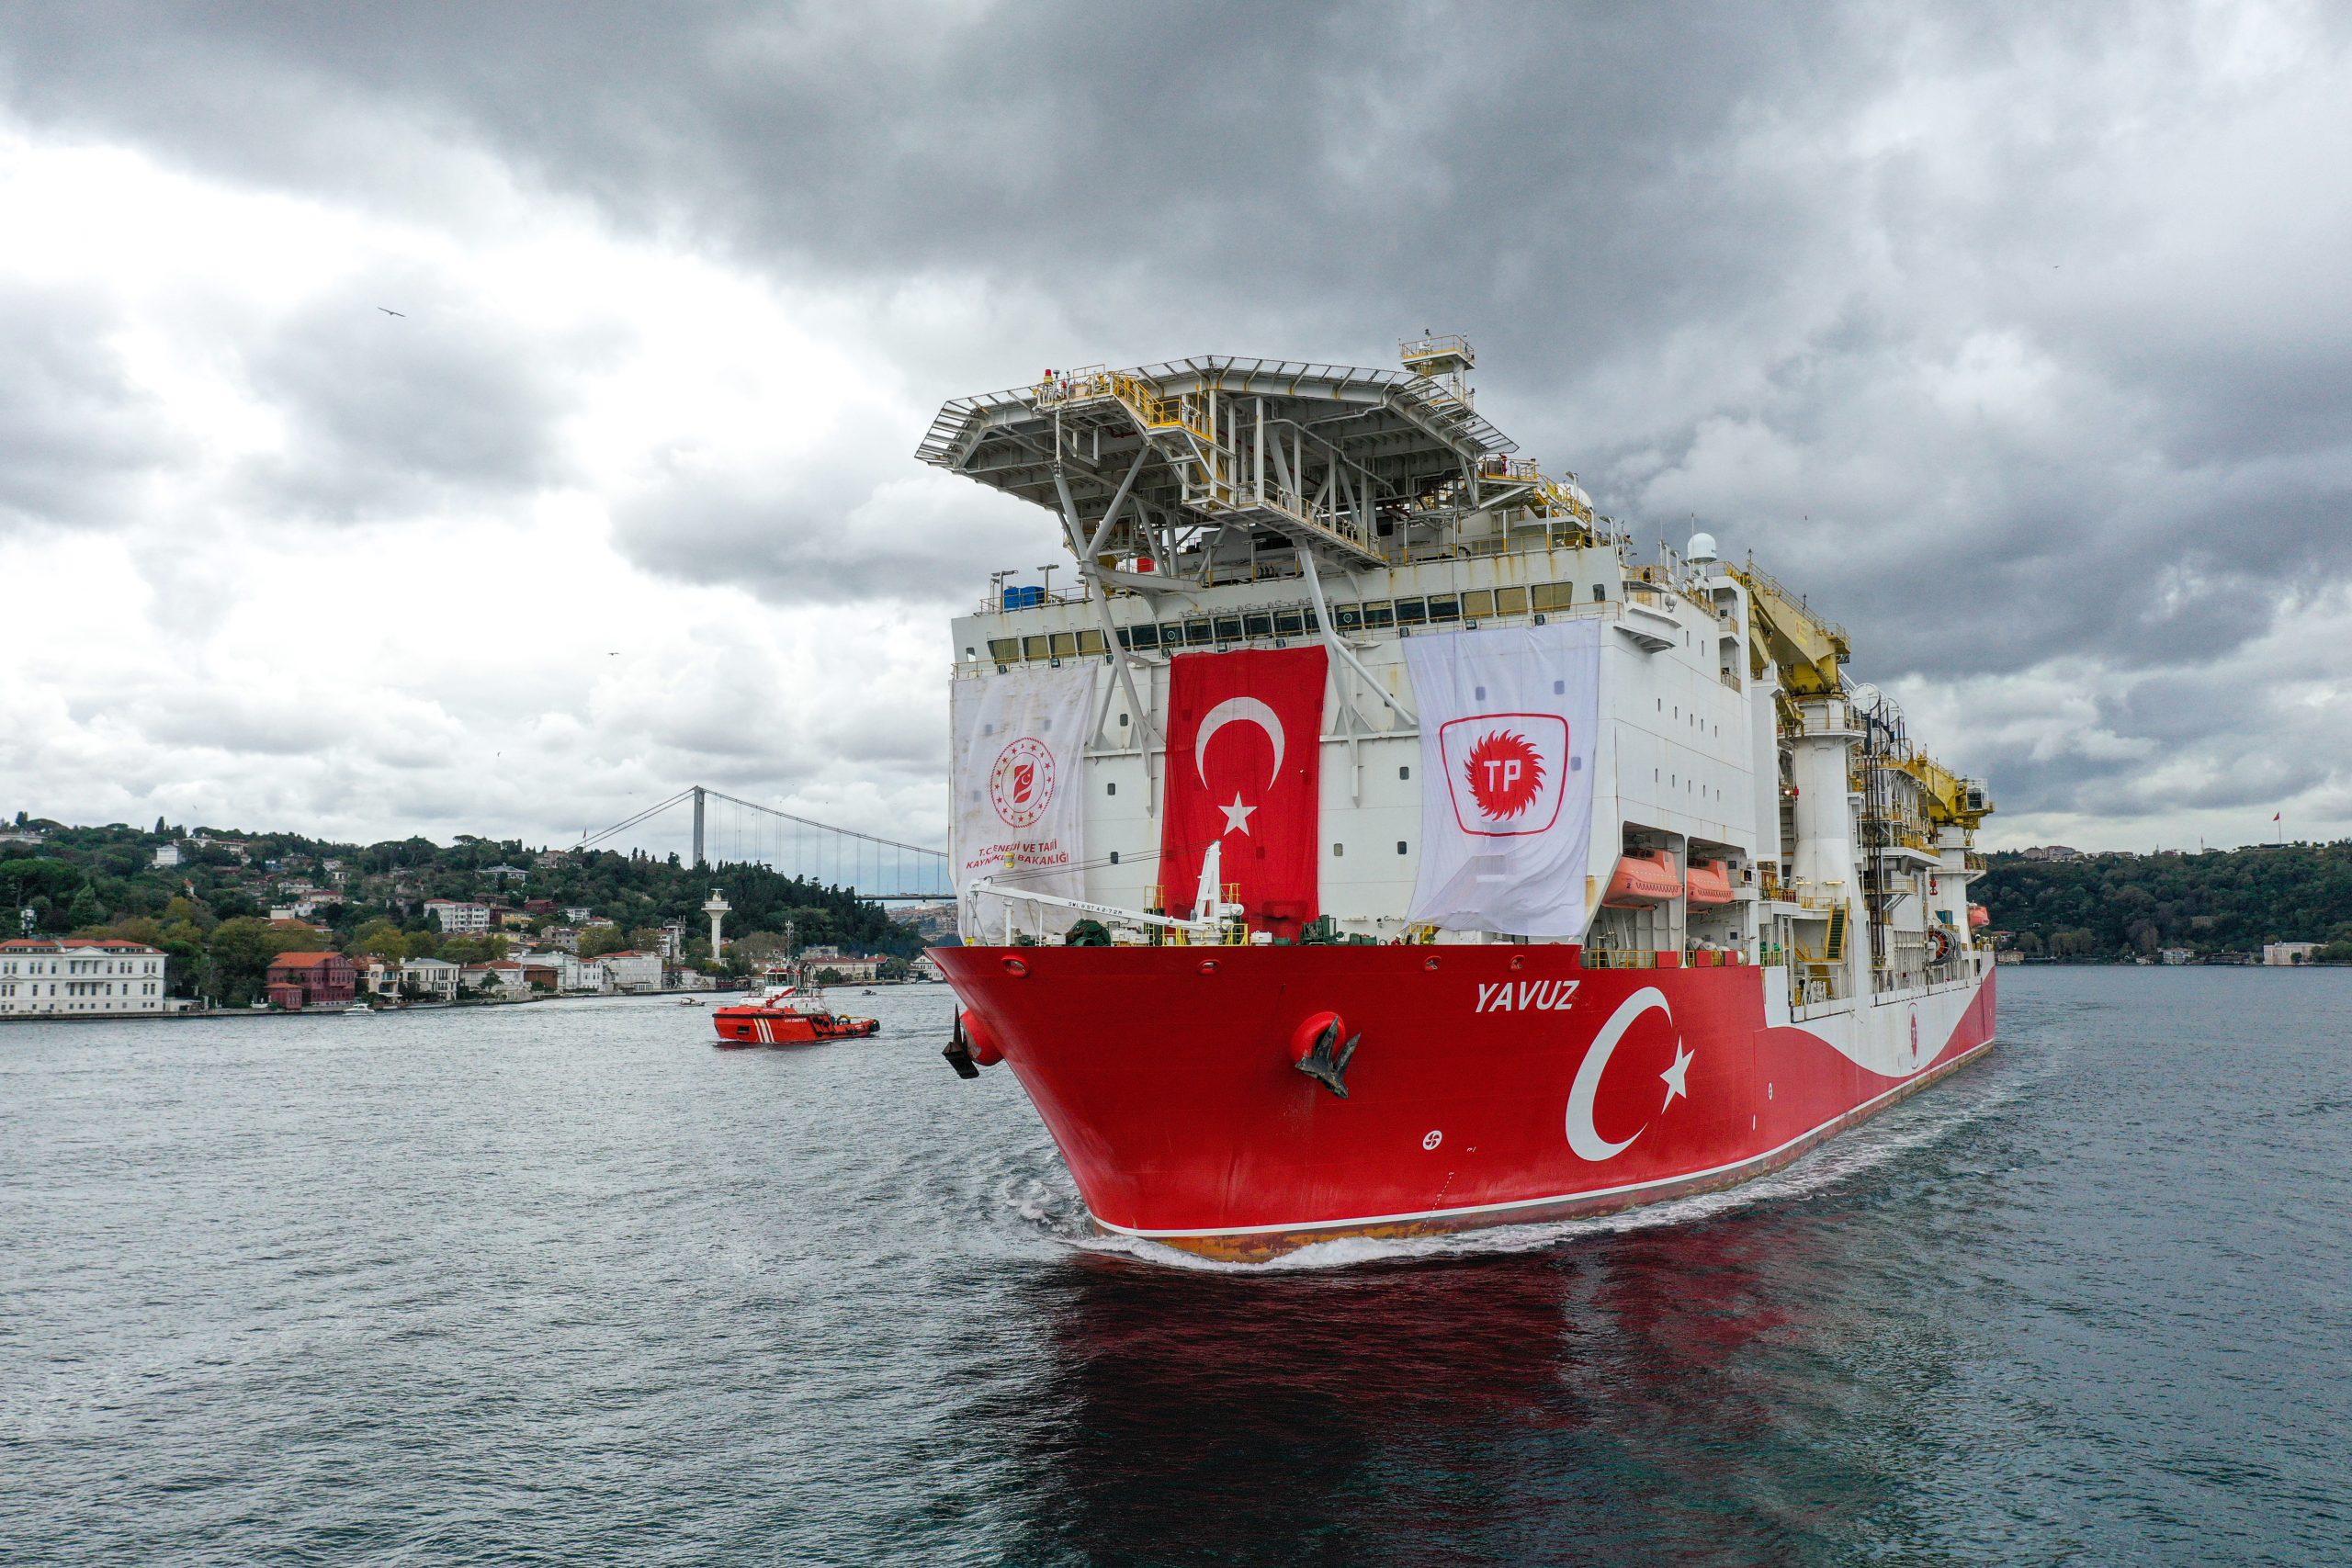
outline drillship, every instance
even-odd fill
[[[1995,971],[1969,892],[1988,793],[1915,746],[1893,701],[1849,676],[1847,634],[1753,564],[1729,565],[1704,534],[1646,562],[1573,479],[1543,473],[1476,410],[1464,339],[1408,341],[1397,370],[1212,355],[1134,369],[1050,371],[1035,385],[946,402],[917,456],[1051,512],[1076,562],[1066,583],[994,581],[979,611],[954,620],[952,835],[963,945],[933,950],[960,1002],[950,1062],[967,1077],[1001,1062],[1030,1095],[1102,1229],[1221,1258],[1261,1259],[1323,1241],[1549,1221],[1723,1188],[1769,1172],[1983,1054],[1995,1039]]]

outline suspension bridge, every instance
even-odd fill
[[[874,901],[948,902],[954,898],[945,852],[826,824],[701,785],[689,786],[610,827],[582,836],[574,850],[594,849],[628,833],[635,839],[678,829],[687,810],[691,810],[690,864],[699,868],[754,863],[810,882],[850,889]]]

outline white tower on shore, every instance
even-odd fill
[[[722,890],[714,887],[701,908],[710,919],[710,952],[713,962],[718,958],[721,949],[721,927],[723,916],[731,911],[731,907],[724,898]]]

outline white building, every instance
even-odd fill
[[[47,1015],[153,1015],[174,1010],[167,995],[166,954],[135,942],[85,939],[28,939],[0,942],[0,1016]]]
[[[571,952],[558,948],[524,949],[510,953],[510,961],[527,966],[552,969],[556,975],[556,988],[560,994],[600,993],[606,988],[606,975],[602,961],[583,961]]]
[[[2309,962],[2321,944],[2309,942],[2267,943],[2263,950],[2263,964],[2267,966],[2299,965]]]
[[[425,900],[425,908],[445,932],[477,932],[488,930],[491,924],[491,912],[487,905],[480,902],[436,898]]]
[[[620,992],[639,993],[660,991],[662,979],[662,960],[661,954],[635,952],[621,952],[604,955],[600,961],[609,980],[608,989]]]
[[[453,962],[435,958],[405,959],[401,966],[403,982],[424,995],[448,1000],[455,1000],[464,966]]]
[[[478,992],[495,995],[503,999],[516,1000],[526,998],[531,993],[523,964],[511,959],[465,965],[463,980],[466,987]]]
[[[866,984],[876,979],[882,960],[876,958],[839,956],[836,949],[832,956],[815,956],[813,949],[810,954],[805,955],[811,976],[818,976],[827,970],[839,976],[841,984]]]
[[[157,868],[177,867],[181,863],[181,852],[176,844],[168,844],[156,847],[153,855],[153,865]]]

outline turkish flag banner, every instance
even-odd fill
[[[1251,927],[1293,939],[1317,915],[1320,736],[1328,656],[1320,648],[1177,655],[1171,662],[1160,881],[1165,909],[1187,914],[1194,908],[1204,857],[1212,844],[1221,845],[1219,880],[1235,886]]]

